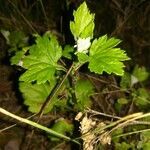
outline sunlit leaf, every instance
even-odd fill
[[[83,2],[76,11],[75,10],[73,14],[74,16],[74,21],[71,21],[70,23],[70,27],[71,31],[75,38],[76,39],[80,37],[81,38],[86,38],[90,37],[91,38],[93,37],[94,23],[94,14],[90,14],[90,13],[85,2]]]
[[[88,62],[89,58],[89,56],[87,54],[83,53],[77,53],[78,59],[80,63],[84,63]]]
[[[92,44],[90,50],[89,67],[90,71],[93,72],[100,74],[104,73],[102,72],[104,71],[108,73],[108,74],[113,73],[117,74],[118,75],[123,75],[124,71],[123,69],[124,65],[122,61],[126,60],[130,60],[129,59],[125,53],[126,52],[120,49],[115,47],[121,42],[119,39],[112,38],[108,39],[106,35],[101,37],[99,39],[95,39]]]
[[[29,51],[29,55],[26,56],[23,60],[23,67],[27,69],[25,73],[21,75],[20,80],[21,81],[29,82],[36,81],[37,81],[38,84],[44,83],[52,77],[54,76],[56,69],[61,69],[61,65],[60,67],[57,63],[60,58],[62,55],[62,50],[54,36],[49,37],[48,35],[44,35],[43,37],[38,36],[36,42],[36,44],[32,46],[31,47]]]

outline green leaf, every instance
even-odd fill
[[[20,82],[19,84],[19,88],[23,96],[24,100],[24,104],[28,106],[28,110],[34,113],[38,113],[40,110],[40,109],[45,101],[47,97],[51,91],[54,86],[55,85],[50,85],[49,83],[39,84],[33,84],[25,82]],[[55,100],[54,98],[51,103],[45,108],[44,113],[47,113],[52,110]]]
[[[16,52],[15,56],[11,57],[11,61],[10,59],[11,63],[11,65],[19,65],[19,61],[20,62],[22,57],[24,56],[24,52],[23,51],[19,51],[17,52]]]
[[[74,48],[72,46],[68,45],[66,45],[63,51],[63,56],[71,60],[72,59],[72,55],[74,51]]]
[[[56,80],[54,77],[53,82],[50,82],[50,84],[47,82],[43,84],[34,84],[26,82],[20,82],[19,84],[19,88],[21,92],[24,99],[24,104],[28,106],[28,110],[31,112],[36,113],[38,113],[41,107],[45,101],[48,95],[49,95],[56,84]],[[68,92],[67,87],[68,81],[66,80],[62,87],[58,90],[57,94],[50,100],[50,104],[45,108],[44,112],[47,113],[54,109],[54,108],[58,108],[60,110],[65,110],[67,104],[68,96]]]
[[[83,53],[77,53],[78,59],[81,64],[88,62],[89,58],[89,56],[87,54]]]
[[[123,98],[119,98],[115,104],[115,108],[117,112],[121,112],[122,109],[124,105],[128,103],[129,101],[127,99]]]
[[[21,48],[28,45],[28,37],[26,37],[26,35],[21,31],[16,31],[8,32],[10,31],[1,30],[1,32],[5,38],[8,45],[12,47],[7,51],[10,53],[14,51],[18,51],[18,48]]]
[[[125,60],[129,60],[129,58],[125,53],[125,51],[124,51],[119,48],[115,48],[121,41],[118,39],[112,38],[108,39],[106,35],[101,37],[97,40],[96,38],[93,42],[90,49],[89,66],[90,71],[93,72],[100,74],[104,73],[102,72],[104,71],[108,73],[109,74],[114,73],[118,75],[123,75],[124,71],[123,69],[124,65],[124,64],[121,62]]]
[[[149,150],[150,148],[150,131],[146,131],[148,132],[142,132],[140,135],[140,141],[138,143],[138,147],[137,145],[138,149],[147,150]]]
[[[51,129],[55,131],[64,135],[67,133],[70,133],[70,135],[73,131],[73,126],[70,122],[69,124],[68,121],[62,118],[58,120],[57,121],[54,125],[53,125]],[[48,137],[53,141],[58,141],[61,139],[56,137],[55,137],[51,135]]]
[[[67,100],[68,96],[67,98],[59,99],[58,99],[56,103],[55,101],[54,107],[55,109],[62,113],[62,112],[66,112],[66,111],[68,107],[67,108],[68,104],[68,98]]]
[[[138,67],[140,66],[136,65],[133,72],[133,76],[135,76],[138,80],[139,82],[146,81],[144,80],[148,79],[149,73],[147,72],[145,67],[144,66],[142,67]]]
[[[86,38],[91,37],[92,39],[93,35],[94,26],[94,14],[90,14],[90,13],[85,2],[83,2],[76,11],[75,10],[73,14],[74,16],[74,21],[71,21],[70,23],[70,27],[71,31],[75,38],[76,39],[80,37],[81,38]]]
[[[30,47],[29,54],[23,60],[23,67],[27,69],[25,73],[20,77],[20,81],[30,82],[35,81],[37,81],[38,84],[44,83],[48,80],[50,81],[53,77],[57,68],[57,70],[63,69],[57,63],[60,58],[62,55],[62,50],[57,41],[55,37],[51,35],[50,39],[48,35],[44,35],[43,37],[38,36],[36,42],[36,44]]]
[[[82,111],[86,108],[91,106],[91,103],[90,96],[93,92],[94,94],[93,87],[92,83],[88,80],[83,79],[79,79],[76,84],[75,87],[75,92],[77,100],[77,104],[76,105],[77,109],[81,110]]]
[[[129,150],[132,146],[132,145],[125,142],[121,142],[123,143],[115,143],[115,150],[121,150],[119,149],[124,150]]]
[[[148,132],[142,132],[140,135],[141,140],[143,140],[143,142],[150,142],[150,131],[146,131]]]
[[[144,147],[142,147],[143,149],[144,150],[150,150],[150,142],[145,142],[145,144],[144,142],[142,146]]]
[[[13,47],[13,46],[16,47],[14,46],[18,47],[22,47],[26,45],[27,43],[28,38],[27,38],[23,32],[19,31],[12,31],[14,32],[10,32],[9,39],[9,45]]]
[[[118,143],[120,139],[120,137],[114,138],[115,136],[120,135],[123,133],[123,129],[121,128],[119,128],[115,130],[112,132],[111,138],[112,136],[112,140],[114,143]]]
[[[135,96],[134,101],[136,105],[140,108],[144,108],[143,109],[150,106],[150,96],[149,92],[145,89],[143,88],[139,88],[139,89],[134,92],[136,93],[132,93],[136,95]]]
[[[123,105],[128,103],[128,100],[124,98],[120,98],[116,101],[120,104]]]
[[[123,76],[122,75],[120,85],[122,89],[127,89],[131,87],[131,75],[129,73],[125,72]]]
[[[11,61],[10,59],[11,62],[11,65],[15,65],[22,66],[23,61],[21,60],[24,58],[25,54],[29,48],[30,47],[26,47],[22,48],[22,50],[17,51],[13,57],[11,57]]]

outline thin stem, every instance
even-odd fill
[[[42,0],[39,0],[39,1],[41,5],[42,10],[46,21],[47,22],[48,30],[49,28],[48,17],[47,17],[44,6]]]
[[[38,33],[33,27],[31,24],[25,17],[19,10],[15,5],[14,3],[9,0],[8,1],[15,9],[23,19],[26,23],[33,31],[33,32]]]
[[[43,115],[44,114],[44,110],[47,105],[49,105],[50,101],[51,103],[51,98],[52,100],[57,93],[61,87],[68,76],[72,70],[74,65],[73,63],[64,77],[60,84],[56,84],[56,85],[53,89],[48,96],[40,109],[39,113],[36,115],[40,115],[39,116],[36,122],[38,123]],[[33,129],[30,136],[30,141],[29,139],[27,146],[28,144],[27,148],[29,146],[34,133],[34,131]]]
[[[2,108],[0,108],[0,112],[17,120],[24,123],[28,124],[44,131],[46,131],[46,132],[58,137],[58,138],[62,138],[68,141],[71,141],[77,144],[80,144],[76,141],[74,140],[71,140],[71,138],[57,132],[53,130],[41,125],[37,123],[24,118],[18,116],[9,112]]]
[[[122,124],[122,121],[124,124],[124,121],[127,122],[127,120],[128,122],[133,121],[136,119],[134,118],[139,119],[139,116],[143,115],[143,113],[135,113],[130,115],[129,115],[122,118],[116,121],[109,124],[110,125],[103,126],[105,127],[95,129],[95,132],[100,132],[106,129],[114,126],[120,126],[118,125]],[[115,127],[112,129],[117,128]],[[131,121],[129,121],[128,120],[129,120]]]
[[[50,104],[48,103],[50,103],[52,98],[54,98],[54,97],[62,86],[68,76],[72,70],[74,65],[74,63],[73,63],[64,77],[60,84],[57,84],[54,89],[48,96],[46,100],[42,106],[38,114],[39,114],[38,122],[42,116],[44,112],[44,108],[48,105]]]
[[[96,111],[92,110],[88,108],[87,111],[87,113],[92,113],[96,115],[99,115],[111,118],[116,119],[120,119],[122,118],[117,116],[106,114],[107,113],[103,113]],[[137,121],[135,120],[131,122],[130,121],[129,125],[134,125],[139,124],[146,125],[150,125],[150,122],[146,121],[139,121],[141,120]]]
[[[125,125],[129,124],[129,123],[134,121],[138,119],[141,119],[142,118],[150,116],[150,113],[142,114],[139,113],[139,114],[137,113],[135,114],[135,117],[133,116],[133,118],[126,119],[126,121],[124,122],[119,124],[111,130],[109,131],[109,133],[113,132],[115,129],[121,128],[121,127],[124,127]],[[134,114],[133,114],[134,115]],[[136,114],[137,114],[137,115]],[[129,116],[130,116],[130,115]]]
[[[120,90],[109,91],[98,93],[94,93],[89,96],[99,95],[108,94],[120,92],[126,92],[128,90],[124,89],[118,89]]]
[[[11,125],[5,128],[0,130],[0,134],[2,132],[4,132],[4,131],[16,126],[18,124],[15,124]],[[34,114],[30,116],[25,119],[29,119],[37,115],[38,114]]]
[[[144,132],[150,131],[150,129],[145,129],[143,130],[135,131],[127,133],[122,134],[112,137],[112,139],[119,138],[121,137],[130,135],[139,133]]]

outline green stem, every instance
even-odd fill
[[[62,138],[68,141],[71,141],[77,144],[79,144],[76,140],[72,140],[71,138],[57,132],[53,130],[41,125],[37,123],[24,118],[20,117],[9,112],[2,108],[0,108],[0,112],[15,119],[20,121],[21,122],[28,124],[44,131],[46,131],[46,132],[51,134],[59,138]]]
[[[60,83],[61,84],[56,85],[54,88],[50,93],[46,99],[46,100],[40,109],[39,113],[37,114],[39,114],[38,121],[37,121],[38,123],[40,119],[43,115],[45,107],[49,105],[51,101],[52,97],[53,99],[54,97],[60,89],[67,78],[72,70],[74,65],[74,63],[73,63],[67,72],[63,79]]]
[[[121,137],[130,135],[139,133],[144,132],[150,131],[150,129],[145,129],[143,130],[135,131],[131,132],[118,135],[114,136],[113,138],[112,136],[112,139],[119,138]]]

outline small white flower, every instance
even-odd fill
[[[90,37],[86,38],[82,38],[84,39],[80,38],[78,39],[77,42],[77,52],[87,53],[88,52],[88,48],[89,48],[91,44],[90,39]]]

